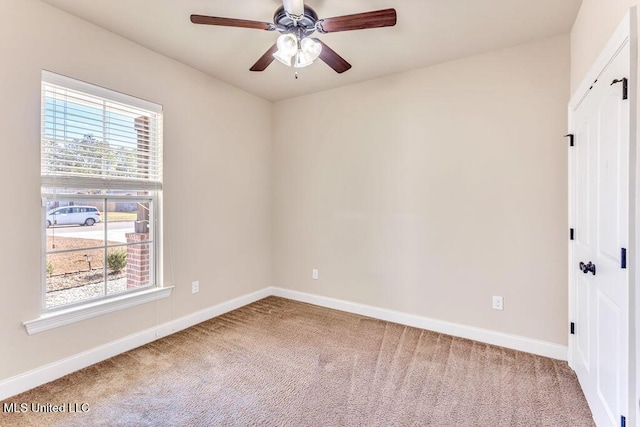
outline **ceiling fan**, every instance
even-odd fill
[[[324,43],[318,39],[309,37],[316,31],[322,34],[345,31],[394,26],[397,20],[396,12],[393,8],[322,19],[319,19],[317,13],[302,0],[283,0],[283,5],[276,10],[273,19],[274,23],[221,17],[197,15],[191,15],[191,23],[198,24],[237,27],[281,32],[277,42],[266,51],[249,70],[252,71],[263,71],[276,59],[286,65],[298,68],[308,66],[318,57],[338,73],[342,73],[350,69],[351,65],[343,58]]]

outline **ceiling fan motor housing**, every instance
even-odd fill
[[[318,14],[310,7],[306,5],[304,7],[304,15],[299,19],[293,19],[285,10],[283,6],[279,7],[274,14],[274,23],[278,31],[282,33],[301,33],[300,36],[307,36],[316,31],[316,23],[318,20]]]

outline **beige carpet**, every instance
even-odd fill
[[[84,413],[0,413],[0,425],[32,426],[119,426],[212,426],[216,425],[371,426],[592,426],[591,415],[574,374],[564,362],[275,297],[270,297],[85,369],[15,397],[7,402],[51,404],[87,403],[89,411]]]

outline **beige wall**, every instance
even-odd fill
[[[638,4],[638,0],[583,0],[581,7],[571,32],[571,94],[575,91],[616,28],[630,8]]]
[[[0,380],[109,342],[155,325],[214,305],[270,285],[270,182],[271,104],[227,85],[39,2],[31,0],[1,0],[0,5],[0,147],[0,192],[4,206],[16,206],[20,209],[0,209],[2,236],[0,248],[0,288]],[[164,106],[165,210],[164,235],[165,284],[177,286],[171,298],[118,312],[28,337],[21,323],[38,317],[40,292],[40,222],[39,175],[40,81],[42,68],[156,102]],[[189,285],[192,280],[201,280],[200,293],[192,296]]]
[[[569,37],[563,36],[316,94],[275,103],[274,122],[274,285],[463,324],[563,344],[567,344],[567,203],[566,112],[569,90]],[[505,311],[491,309],[492,295],[505,296]],[[318,268],[320,280],[311,280],[311,268]]]

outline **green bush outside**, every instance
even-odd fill
[[[113,249],[108,252],[107,259],[108,268],[117,273],[126,267],[127,260],[126,259],[126,250],[122,249]]]

